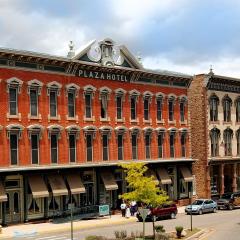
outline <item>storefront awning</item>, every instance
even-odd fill
[[[190,171],[187,167],[183,166],[185,167],[180,167],[180,170],[184,179],[185,182],[192,182],[193,181],[193,177]]]
[[[1,181],[0,182],[0,202],[6,202],[8,199],[3,185]]]
[[[30,175],[29,177],[28,175],[28,180],[32,193],[34,199],[37,198],[41,198],[50,196],[48,191],[45,183],[43,179],[40,175]]]
[[[58,175],[49,175],[48,178],[52,191],[54,197],[59,196],[68,195],[68,191],[63,179],[62,176]]]
[[[153,181],[157,184],[155,185],[159,185],[159,180],[157,178],[156,174],[152,169],[148,169],[145,173],[145,176],[150,177],[152,176],[153,177]]]
[[[160,179],[161,183],[161,184],[165,185],[163,184],[172,184],[172,181],[168,174],[167,170],[164,168],[158,168],[157,171],[158,175]]]
[[[79,175],[75,174],[70,174],[66,175],[66,178],[70,188],[70,190],[72,194],[76,194],[85,193],[86,191],[86,190]]]
[[[102,172],[101,173],[101,177],[104,184],[106,190],[117,190],[118,188],[118,186],[114,178],[113,174],[109,171],[104,171]]]

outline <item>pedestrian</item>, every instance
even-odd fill
[[[136,209],[136,201],[131,201],[131,202],[130,210],[131,216],[134,216]]]
[[[130,206],[131,205],[127,204],[126,209],[126,215],[125,213],[126,218],[129,218],[131,216],[130,211]]]
[[[122,214],[122,217],[125,217],[126,213],[126,202],[125,204],[124,200],[120,206]]]

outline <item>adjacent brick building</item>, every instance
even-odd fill
[[[67,212],[73,204],[75,213],[82,214],[94,212],[99,205],[107,203],[114,209],[119,207],[119,195],[127,190],[123,170],[117,165],[124,162],[146,162],[149,168],[148,174],[153,176],[159,182],[159,186],[167,191],[172,200],[181,202],[188,198],[191,191],[193,178],[190,171],[192,165],[187,92],[192,79],[191,76],[165,71],[155,71],[144,69],[135,57],[123,46],[117,46],[110,38],[100,42],[94,41],[76,55],[71,44],[68,57],[59,57],[37,53],[7,49],[0,49],[0,123],[1,127],[0,148],[1,153],[0,166],[0,220],[3,224],[26,221],[34,219],[47,218]]]
[[[193,158],[197,159],[193,166],[193,173],[196,177],[197,187],[197,195],[200,197],[207,197],[218,198],[222,193],[240,191],[240,94],[240,83],[239,79],[215,75],[211,70],[209,74],[196,75],[193,79],[189,91],[189,106],[191,114],[191,124],[192,154]]]

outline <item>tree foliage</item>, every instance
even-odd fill
[[[145,165],[144,163],[131,163],[129,164],[122,164],[120,165],[124,170],[126,174],[126,179],[130,192],[125,193],[120,196],[123,199],[129,201],[138,201],[143,203],[144,204],[149,205],[149,204],[153,206],[153,207],[169,202],[169,198],[166,193],[166,192],[160,189],[152,176],[150,177],[144,176],[144,174],[147,170],[148,169]]]

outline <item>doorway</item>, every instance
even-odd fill
[[[16,190],[8,190],[6,193],[8,199],[6,203],[6,222],[9,223],[16,223],[21,222],[21,212],[20,195],[20,191]]]

